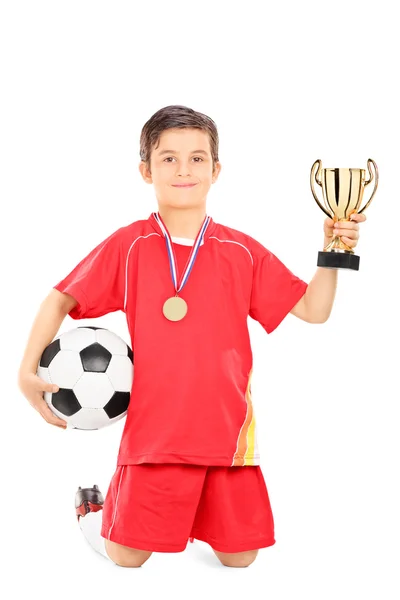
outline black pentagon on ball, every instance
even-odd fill
[[[79,402],[74,393],[71,389],[60,388],[58,392],[52,394],[51,402],[54,407],[65,416],[71,416],[76,413],[82,408]]]
[[[111,419],[121,414],[127,410],[129,404],[130,398],[130,392],[115,392],[111,399],[109,401],[103,408],[107,415]]]
[[[60,339],[56,339],[47,346],[43,352],[39,363],[41,367],[49,367],[50,363],[60,350]]]
[[[103,373],[106,371],[112,357],[111,353],[99,343],[95,342],[96,343],[91,344],[85,348],[81,351],[80,350],[80,355],[84,371],[91,372],[96,372]]]
[[[128,344],[127,346],[128,352],[128,356],[132,363],[133,365],[133,352],[131,348],[130,348]]]
[[[102,329],[104,330],[104,328],[92,326],[80,326],[77,328],[82,328],[95,330]]]

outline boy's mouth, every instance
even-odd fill
[[[178,184],[172,186],[174,187],[192,187],[196,185],[195,183],[191,184]]]

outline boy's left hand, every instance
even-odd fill
[[[363,213],[359,214],[354,212],[350,217],[350,221],[335,221],[327,216],[324,222],[324,230],[325,240],[329,242],[332,240],[332,237],[338,235],[345,244],[352,248],[353,248],[357,245],[359,237],[359,223],[366,221],[366,215]]]

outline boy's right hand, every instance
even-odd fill
[[[55,392],[59,390],[58,386],[47,382],[34,373],[27,373],[25,374],[20,374],[18,381],[20,389],[29,402],[41,415],[48,423],[64,429],[67,429],[67,422],[59,418],[53,413],[44,399],[43,392]]]

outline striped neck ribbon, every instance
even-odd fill
[[[175,253],[171,237],[164,222],[159,213],[154,212],[153,215],[160,227],[165,237],[168,254],[171,273],[177,296],[187,282],[188,278],[197,256],[198,250],[210,221],[211,217],[206,215],[193,245],[185,267],[183,271],[182,277],[179,287],[178,284],[178,267]]]

